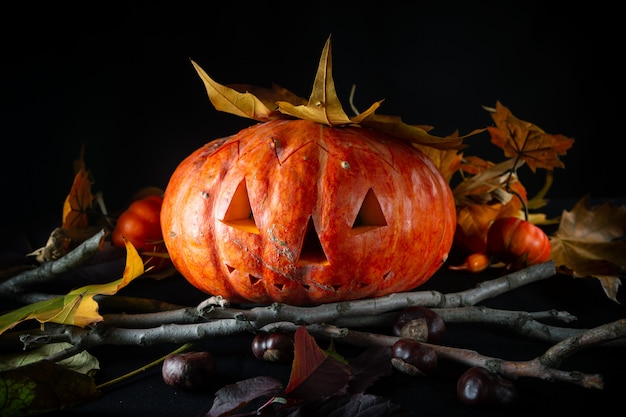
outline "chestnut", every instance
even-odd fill
[[[273,332],[257,333],[254,338],[251,345],[252,351],[255,357],[262,360],[274,362],[291,362],[294,357],[294,339],[293,334],[279,331]]]
[[[414,340],[431,343],[439,343],[445,332],[445,324],[442,318],[433,310],[422,306],[412,306],[404,309],[399,313],[394,322],[392,329],[393,335]]]
[[[391,359],[393,367],[400,371],[415,376],[426,375],[432,373],[438,364],[438,356],[436,352],[433,348],[413,339],[400,339],[392,345],[391,352]]]
[[[214,358],[208,351],[200,351],[196,352],[187,352],[172,354],[166,357],[162,365],[162,377],[164,382],[169,385],[178,388],[190,391],[203,391],[208,389],[216,372],[216,363]]]
[[[485,367],[475,366],[464,372],[457,382],[457,397],[463,404],[472,406],[487,405],[496,405],[505,406],[509,405],[515,401],[517,397],[517,390],[513,382],[497,374],[489,372]]]

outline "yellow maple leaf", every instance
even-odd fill
[[[97,295],[113,295],[133,280],[144,273],[143,261],[131,242],[126,241],[127,254],[125,267],[122,278],[109,283],[89,285],[73,290],[65,295],[27,305],[0,316],[0,334],[7,330],[24,321],[34,319],[42,323],[51,322],[78,326],[83,327],[104,320],[98,312],[98,303],[92,298]],[[100,233],[104,236],[104,232]]]
[[[618,302],[616,295],[621,282],[620,277],[626,276],[626,206],[615,207],[610,201],[595,207],[589,207],[589,196],[587,195],[577,202],[571,211],[563,211],[558,230],[550,237],[551,245],[551,257],[560,272],[578,278],[597,278],[600,282],[605,293],[611,300]]]

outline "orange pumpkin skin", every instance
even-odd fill
[[[365,298],[410,290],[426,282],[444,263],[451,247],[456,225],[456,211],[451,189],[430,159],[414,147],[394,137],[360,127],[330,127],[309,121],[280,119],[254,125],[232,136],[215,140],[198,149],[181,162],[172,175],[165,192],[161,220],[165,244],[176,268],[192,285],[209,294],[219,295],[232,302],[281,302],[293,305],[309,305]]]

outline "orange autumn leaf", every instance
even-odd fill
[[[475,175],[488,169],[495,165],[493,162],[485,160],[477,156],[470,155],[463,158],[460,168],[463,172],[471,175]]]
[[[486,128],[491,136],[491,142],[504,150],[505,156],[509,158],[518,158],[526,162],[531,170],[535,172],[537,168],[543,168],[549,170],[556,168],[565,168],[558,156],[565,155],[567,150],[572,147],[574,140],[565,136],[557,134],[548,134],[534,124],[515,118],[508,108],[497,102],[495,109],[489,109],[496,126]]]
[[[64,202],[63,210],[62,225],[63,229],[84,228],[89,227],[88,214],[88,210],[91,209],[94,199],[94,197],[91,192],[91,181],[90,174],[85,167],[82,151],[81,155],[77,163],[77,171],[71,189]]]
[[[620,277],[626,277],[626,206],[615,207],[612,203],[608,202],[596,207],[589,207],[589,196],[584,196],[574,207],[571,211],[563,211],[558,230],[550,237],[551,245],[551,258],[555,263],[560,272],[570,275],[576,278],[597,278],[600,282],[605,293],[611,300],[618,302],[616,297],[618,289],[621,284]]]
[[[412,145],[427,155],[430,159],[437,167],[440,173],[446,182],[450,183],[453,176],[456,173],[460,170],[463,158],[463,153],[460,153],[456,148],[448,149],[439,149],[434,147],[422,145],[415,143]],[[458,138],[458,132],[454,132],[449,138]]]

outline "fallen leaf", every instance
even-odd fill
[[[51,355],[62,351],[73,346],[70,343],[64,342],[46,344],[37,348],[24,351],[18,353],[8,354],[0,356],[0,371],[18,368],[44,359]],[[86,374],[90,374],[100,369],[98,359],[84,350],[64,360],[55,363],[75,372]]]
[[[349,394],[358,394],[363,393],[376,382],[385,377],[389,376],[394,372],[391,363],[391,346],[371,346],[364,350],[356,357],[349,361],[351,372],[351,378],[349,384]]]
[[[551,258],[555,263],[560,272],[570,275],[576,278],[597,278],[600,282],[605,293],[611,300],[618,302],[616,297],[618,289],[621,284],[620,277],[626,276],[626,206],[615,207],[610,201],[594,207],[589,207],[589,196],[587,195],[578,201],[571,211],[563,210],[558,230],[550,237],[551,247]]]
[[[47,412],[67,408],[96,399],[100,394],[92,377],[87,375],[69,370],[62,366],[46,360],[42,360],[18,368],[0,372],[0,416],[5,417],[37,415]]]
[[[125,267],[122,278],[109,283],[84,286],[71,291],[65,295],[27,305],[0,316],[0,334],[20,323],[27,320],[34,319],[41,323],[50,322],[62,324],[69,324],[83,327],[104,320],[98,312],[98,303],[92,298],[97,295],[113,295],[133,280],[144,273],[143,261],[131,242],[126,241],[127,254]]]
[[[348,365],[324,352],[317,344],[315,340],[308,332],[305,327],[301,326],[296,331],[294,335],[295,349],[290,378],[285,393],[291,397],[306,401],[306,402],[318,400],[346,393],[350,376],[350,369]]]
[[[506,157],[520,159],[526,162],[530,169],[535,172],[537,168],[552,170],[556,167],[564,169],[564,165],[559,158],[560,155],[565,155],[567,150],[572,147],[574,140],[565,136],[557,134],[548,134],[534,124],[516,118],[508,108],[504,106],[498,101],[495,109],[489,109],[496,126],[486,128],[491,135],[491,143],[503,149]]]
[[[215,398],[211,409],[203,417],[215,417],[231,415],[234,411],[238,410],[247,405],[254,400],[265,397],[272,397],[278,395],[282,392],[282,383],[276,379],[271,377],[259,376],[228,385],[222,388],[215,393]]]

